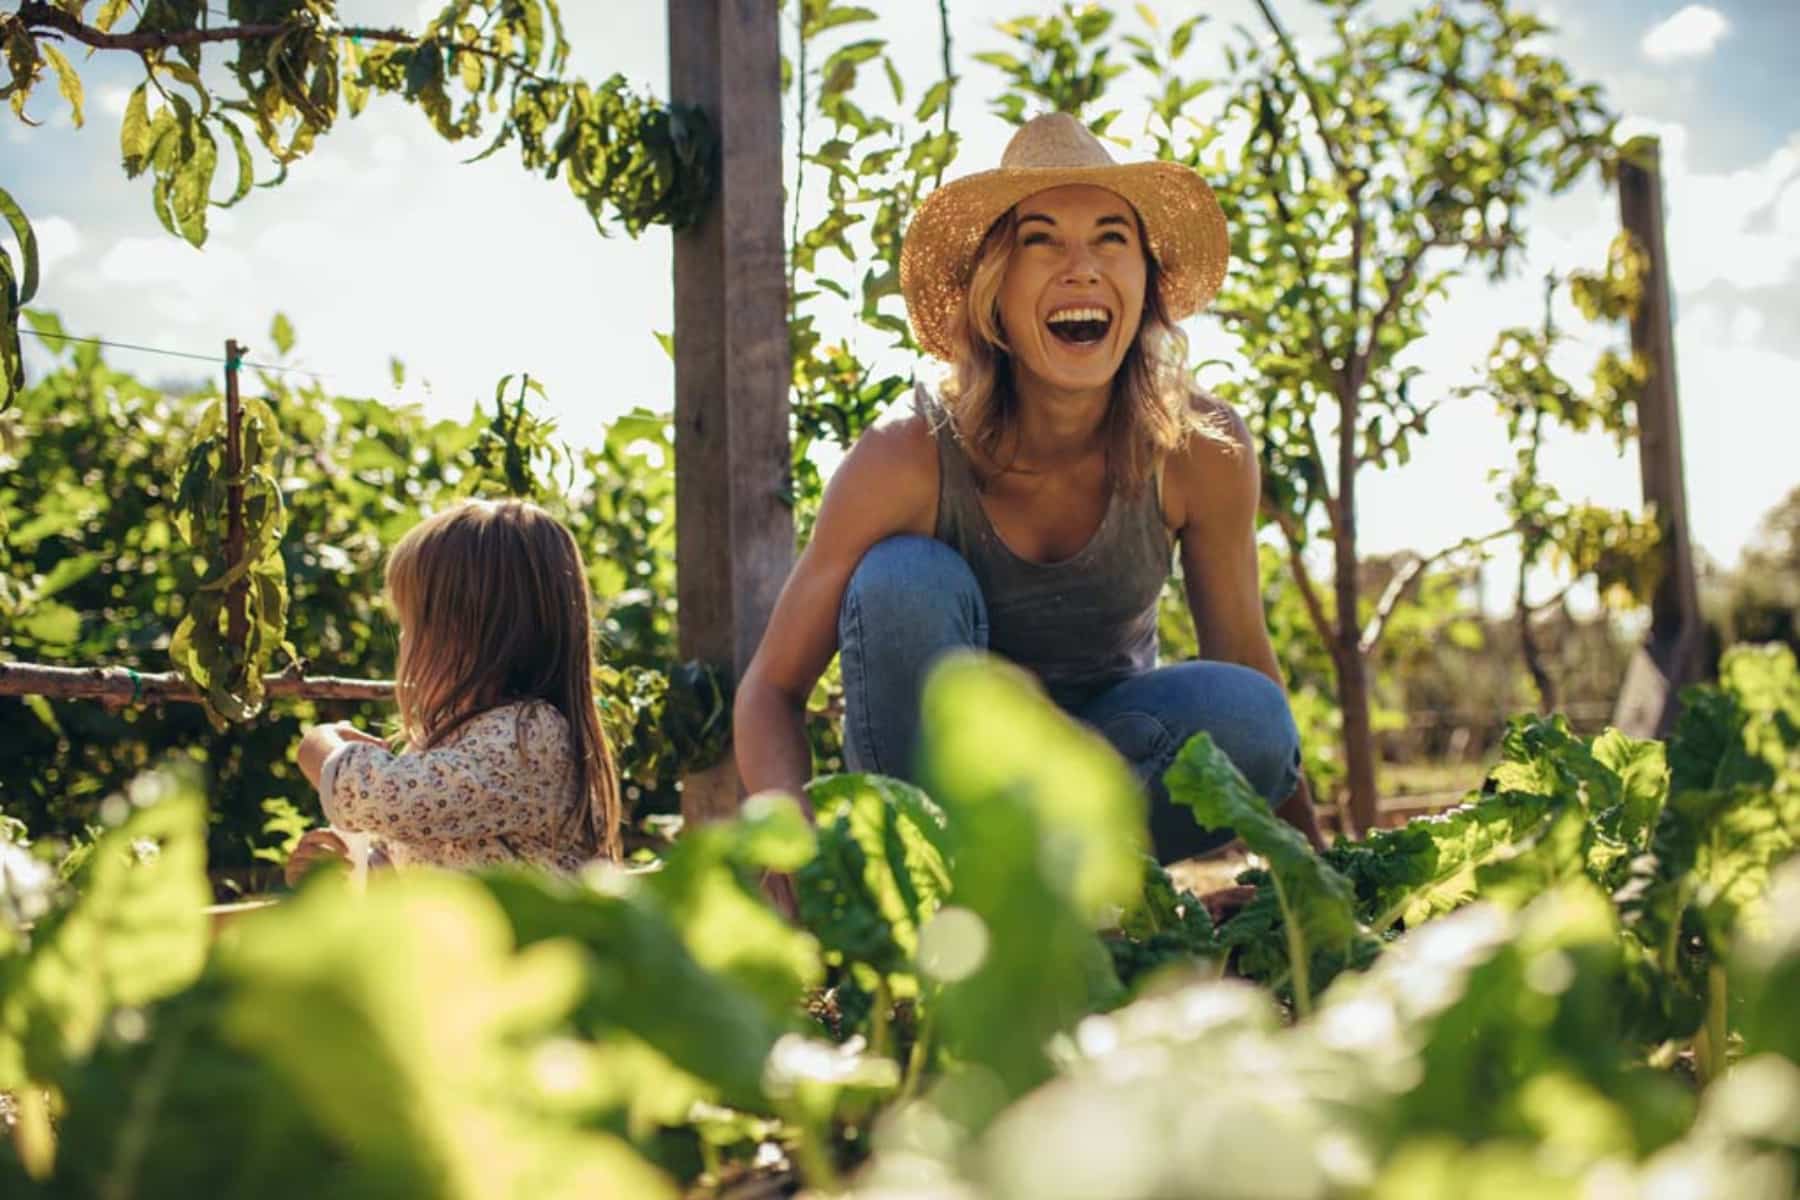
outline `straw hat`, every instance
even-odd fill
[[[952,328],[963,303],[976,253],[988,229],[1012,206],[1036,192],[1071,184],[1090,184],[1112,191],[1133,205],[1143,224],[1151,252],[1161,270],[1161,294],[1172,319],[1179,320],[1205,307],[1221,286],[1230,252],[1224,215],[1210,187],[1191,169],[1165,161],[1117,164],[1097,138],[1073,115],[1052,112],[1025,123],[1008,143],[999,168],[970,175],[940,187],[921,203],[905,235],[900,262],[901,287],[915,337],[926,352],[945,361],[953,358]]]

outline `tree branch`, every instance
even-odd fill
[[[81,22],[78,18],[44,0],[22,0],[17,17],[29,29],[50,29],[92,49],[129,51],[142,54],[181,46],[271,38],[302,28],[305,23],[296,21],[273,24],[253,24],[152,32],[108,33]],[[424,44],[418,36],[397,28],[348,27],[337,29],[314,27],[321,36],[412,45]],[[552,82],[518,59],[483,46],[433,40],[447,50],[477,55],[506,65],[525,78],[542,83]]]
[[[1432,248],[1440,244],[1436,239],[1424,239],[1406,259],[1398,277],[1384,277],[1388,289],[1383,305],[1372,318],[1366,345],[1353,351],[1365,369],[1371,363],[1377,346],[1380,331],[1396,312],[1406,290],[1410,287],[1425,254]]]
[[[1407,592],[1431,565],[1453,555],[1514,534],[1515,528],[1509,526],[1478,537],[1465,539],[1425,556],[1417,556],[1398,571],[1389,582],[1361,636],[1359,649],[1366,655],[1372,652],[1384,634],[1389,621]]]
[[[1274,13],[1268,0],[1256,0],[1256,4],[1266,22],[1277,38],[1290,65],[1306,91],[1325,150],[1339,178],[1347,180],[1348,174],[1335,145],[1325,129],[1326,110],[1317,87],[1303,68],[1299,56],[1286,31]]]
[[[144,674],[122,667],[73,668],[21,662],[0,662],[0,696],[42,696],[58,699],[98,699],[120,703],[201,702],[201,693],[181,675],[173,672]],[[272,698],[283,698],[388,701],[394,697],[393,681],[354,679],[328,676],[308,677],[292,667],[264,678],[265,693]]]
[[[1281,530],[1288,548],[1289,564],[1305,607],[1321,638],[1330,650],[1334,661],[1338,658],[1338,645],[1329,619],[1325,613],[1319,595],[1301,556],[1300,547],[1303,540],[1295,527],[1291,515],[1265,504],[1264,509]]]

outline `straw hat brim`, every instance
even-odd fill
[[[1009,208],[1035,193],[1067,185],[1086,184],[1111,190],[1132,205],[1142,221],[1149,249],[1161,270],[1161,294],[1171,319],[1180,320],[1201,310],[1218,293],[1229,258],[1229,237],[1224,215],[1212,190],[1196,172],[1179,164],[1156,161],[1082,167],[1005,167],[977,173],[941,186],[920,204],[904,237],[900,265],[901,288],[915,337],[926,353],[949,362],[955,355],[952,331],[968,285],[975,255],[986,232]]]

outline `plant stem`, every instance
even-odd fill
[[[41,1182],[48,1179],[54,1166],[55,1148],[55,1135],[50,1119],[47,1093],[41,1087],[29,1083],[15,1094],[16,1108],[16,1121],[13,1131],[14,1145],[22,1166],[30,1177]]]
[[[1310,968],[1305,941],[1298,927],[1296,916],[1287,901],[1278,875],[1272,872],[1269,876],[1274,886],[1283,921],[1283,932],[1286,940],[1297,1013],[1303,1019],[1310,1016],[1312,1009],[1312,998],[1310,988]]]
[[[893,1000],[891,988],[886,975],[878,975],[873,1003],[870,1053],[879,1057],[889,1057],[889,1044],[891,1040],[891,1011]]]
[[[916,1024],[914,1041],[909,1053],[900,1092],[901,1102],[912,1098],[925,1073],[929,1059],[929,1048],[933,1027],[932,1016],[935,1005],[927,1006],[922,991],[915,1003]]]
[[[1703,1087],[1724,1075],[1727,1070],[1727,976],[1725,966],[1715,962],[1707,968],[1707,999],[1704,1022],[1694,1041],[1697,1073]]]

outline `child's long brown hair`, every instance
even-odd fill
[[[507,703],[541,701],[553,706],[567,721],[574,748],[578,801],[558,835],[572,837],[584,855],[619,858],[620,802],[616,769],[599,721],[593,688],[594,655],[589,591],[579,549],[569,530],[543,510],[525,501],[466,501],[424,520],[401,539],[388,558],[385,586],[402,628],[396,688],[403,733],[413,748],[429,749],[481,712]]]

